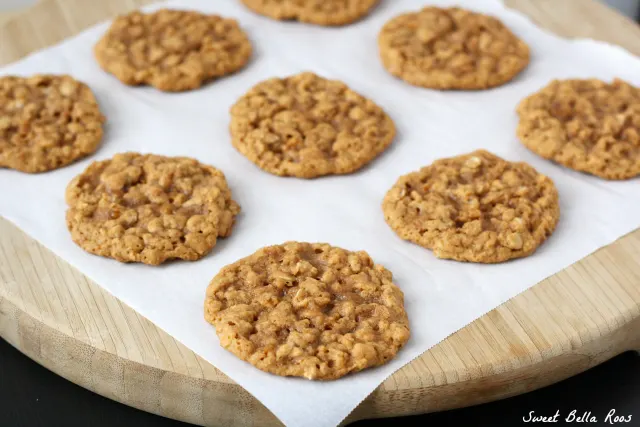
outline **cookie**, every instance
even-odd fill
[[[206,82],[237,71],[246,65],[252,53],[252,46],[247,36],[235,20],[213,15],[207,15],[196,12],[167,9],[162,9],[156,12],[147,14],[137,11],[116,18],[107,32],[94,47],[95,56],[101,67],[127,85],[140,85],[147,84],[164,91],[184,91],[198,88]]]
[[[354,22],[366,16],[379,2],[379,0],[241,0],[248,8],[257,13],[278,20],[296,20],[302,22],[326,26],[340,26]]]
[[[493,17],[458,8],[426,7],[418,12],[404,14],[394,18],[384,25],[378,37],[379,50],[383,65],[391,74],[404,80],[412,85],[443,90],[475,90],[491,88],[507,83],[517,75],[528,65],[530,55],[528,46],[514,35],[502,22]]]
[[[312,73],[307,72],[284,78],[274,78],[257,84],[232,107],[230,128],[233,144],[237,150],[260,168],[275,175],[311,178],[328,175],[349,174],[362,168],[385,150],[391,143],[395,135],[395,125],[389,116],[373,102],[348,88],[344,83],[323,78]]]
[[[302,377],[312,380],[329,380],[386,363],[392,359],[410,337],[408,318],[404,308],[404,293],[393,283],[392,273],[380,265],[375,265],[366,252],[352,252],[325,244],[289,242],[284,244],[263,248],[251,255],[223,268],[211,282],[207,289],[205,304],[205,319],[214,325],[222,346],[240,358],[262,370],[276,375]]]
[[[63,167],[96,151],[103,137],[103,125],[105,118],[101,113],[94,95],[88,86],[66,75],[36,75],[26,78],[12,76],[0,77],[0,166],[30,173],[39,173]]]
[[[530,255],[554,232],[560,215],[558,191],[551,179],[539,173],[526,163],[509,162],[484,150],[480,150],[464,155],[438,160],[432,164],[400,178],[386,194],[382,206],[386,222],[402,238],[431,250],[439,258],[480,263],[497,263]]]
[[[640,175],[640,89],[616,78],[611,84],[595,79],[581,80],[555,80],[538,92],[527,97],[519,104],[517,111],[520,118],[517,134],[522,143],[529,149],[542,157],[574,170],[588,173],[608,180],[620,180],[627,179]]]
[[[138,262],[151,265],[158,265],[170,259],[198,260],[211,251],[219,237],[228,237],[240,208],[232,198],[223,173],[211,166],[204,165],[193,159],[182,157],[167,157],[156,155],[132,153],[116,154],[112,159],[92,163],[86,170],[71,181],[66,190],[67,211],[66,220],[73,241],[87,252],[123,262]]]

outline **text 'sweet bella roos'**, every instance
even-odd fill
[[[557,410],[554,415],[550,416],[549,415],[545,416],[537,414],[533,411],[531,411],[521,419],[526,423],[555,423],[562,421],[569,423],[573,422],[578,423],[597,423],[602,419],[594,414],[590,410],[579,414],[577,410],[573,410],[561,419],[560,410]],[[617,415],[615,409],[611,409],[604,418],[604,423],[612,425],[631,422],[632,415]]]

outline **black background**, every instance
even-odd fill
[[[633,415],[630,423],[614,425],[640,427],[640,355],[630,352],[621,355],[589,371],[549,387],[530,393],[501,401],[474,407],[439,413],[391,419],[364,421],[351,424],[352,427],[381,427],[402,425],[439,426],[501,426],[538,425],[607,426],[604,422],[607,413],[614,408],[617,415]],[[0,427],[58,427],[104,427],[108,426],[163,427],[188,427],[186,424],[143,412],[102,397],[59,377],[31,360],[0,339]],[[522,420],[532,410],[541,415],[554,415],[556,410],[560,410],[559,422],[555,424],[531,423],[525,424]],[[562,421],[574,408],[579,415],[588,410],[598,419],[598,423],[567,423]]]

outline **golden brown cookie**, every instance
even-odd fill
[[[262,169],[275,175],[311,178],[334,174],[349,174],[363,167],[374,159],[390,145],[395,135],[395,126],[390,118],[379,106],[350,89],[342,82],[324,79],[312,73],[302,73],[286,78],[274,78],[257,84],[232,107],[230,128],[233,144],[237,150]]]
[[[205,304],[205,319],[214,325],[222,346],[237,356],[264,371],[282,376],[295,376],[315,380],[329,380],[391,361],[410,336],[408,317],[404,308],[404,294],[392,281],[392,273],[380,265],[375,265],[366,252],[352,252],[325,244],[288,242],[281,245],[266,247],[245,258],[223,268],[212,281],[207,290]]]
[[[226,19],[216,15],[207,15],[196,12],[167,9],[162,9],[156,12],[147,14],[137,11],[116,18],[110,28],[97,44],[94,50],[97,61],[104,70],[114,75],[125,84],[130,85],[148,84],[164,91],[184,91],[197,88],[207,81],[235,72],[243,67],[249,61],[252,51],[251,43],[244,32],[234,19]]]
[[[426,7],[418,12],[404,14],[392,19],[383,27],[378,39],[379,50],[383,64],[390,73],[413,85],[443,90],[452,89],[472,90],[489,88],[501,85],[511,80],[528,65],[530,55],[528,46],[518,38],[498,19],[485,15],[458,8]]]
[[[66,200],[69,208],[65,219],[73,241],[88,252],[123,262],[139,262],[152,265],[158,265],[170,259],[198,260],[211,251],[219,237],[228,237],[240,208],[232,198],[223,173],[213,167],[204,165],[193,159],[182,157],[167,157],[156,155],[132,153],[116,154],[112,159],[92,163],[84,172],[72,180],[66,189]]]
[[[96,100],[89,87],[67,75],[38,75],[26,78],[12,76],[0,77],[0,167],[6,167],[29,173],[36,173],[48,171],[65,166],[96,151],[102,139],[104,118],[100,111]]]
[[[387,223],[400,237],[432,250],[438,258],[483,263],[497,263],[530,255],[553,233],[560,216],[558,192],[552,180],[538,173],[529,164],[508,162],[484,150],[480,150],[465,155],[438,160],[432,164],[400,178],[385,196],[382,206]]]
[[[379,2],[379,0],[241,0],[245,5],[256,13],[278,20],[296,20],[302,22],[326,26],[340,26],[354,22],[366,16]]]
[[[520,119],[517,134],[524,145],[537,154],[572,169],[612,180],[628,179],[640,175],[640,89],[617,78],[610,84],[594,79],[587,80],[555,80],[538,92],[524,99],[517,108]]]

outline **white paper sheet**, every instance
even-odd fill
[[[92,47],[108,26],[104,23],[56,46],[1,69],[0,74],[68,73],[91,85],[108,120],[103,146],[90,158],[63,169],[42,175],[29,175],[0,169],[0,214],[12,222],[242,385],[289,426],[335,426],[389,375],[449,335],[522,291],[640,226],[640,180],[609,182],[561,168],[532,154],[517,141],[515,107],[520,99],[545,85],[551,78],[592,77],[608,79],[618,76],[640,86],[640,61],[620,48],[592,41],[568,41],[549,34],[495,0],[446,1],[386,0],[364,21],[342,28],[325,28],[295,23],[281,23],[250,13],[236,1],[186,0],[169,3],[172,7],[193,9],[237,18],[250,36],[256,50],[252,61],[244,71],[192,92],[168,94],[149,88],[129,88],[101,70],[93,60]],[[367,250],[375,261],[389,268],[405,294],[412,332],[411,340],[392,363],[332,382],[315,382],[277,377],[257,370],[221,348],[213,328],[203,320],[203,303],[206,286],[221,267],[266,246],[288,240],[321,241],[353,250]],[[221,241],[211,254],[199,262],[177,262],[159,267],[128,265],[88,254],[73,243],[65,226],[65,184],[94,160],[105,159],[122,150],[191,156],[222,169],[242,210],[231,237]],[[555,233],[532,257],[499,265],[473,265],[435,259],[431,252],[399,239],[384,221],[380,202],[398,177],[440,158],[472,151],[483,147],[505,158],[526,161],[555,181],[561,197],[561,220]],[[275,177],[257,168],[231,147],[228,126],[230,105],[254,84],[269,77],[289,75],[306,70],[341,80],[382,106],[395,121],[399,133],[392,147],[366,169],[349,176],[323,178],[310,181]],[[378,58],[376,37],[383,24],[398,13],[419,9],[423,4],[460,5],[497,16],[532,47],[530,67],[513,82],[497,89],[477,92],[441,92],[415,88],[387,74]]]

